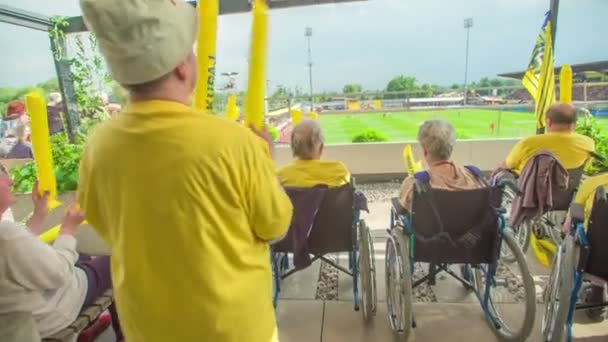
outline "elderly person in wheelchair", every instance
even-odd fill
[[[294,160],[290,163],[282,167],[278,171],[278,175],[282,184],[287,187],[313,187],[320,184],[326,185],[329,187],[336,187],[344,185],[350,182],[350,174],[346,166],[341,161],[327,160],[321,159],[324,147],[324,138],[322,130],[318,120],[305,119],[295,126],[292,131],[290,144]]]
[[[530,232],[534,232],[537,237],[549,239],[558,245],[561,239],[559,234],[565,215],[583,176],[584,167],[589,160],[596,155],[594,141],[589,137],[576,133],[577,109],[572,104],[558,103],[549,107],[546,116],[547,133],[528,137],[521,140],[512,149],[501,166],[494,172],[493,179],[504,178],[517,179],[522,193],[518,195],[511,191],[507,191],[503,200],[504,207],[508,208],[510,224],[516,231],[518,242],[526,252],[530,241]],[[550,184],[539,180],[550,178]]]
[[[364,221],[360,217],[360,210],[367,210],[367,200],[361,192],[356,191],[354,181],[343,162],[321,159],[324,145],[324,138],[318,120],[304,120],[292,130],[291,144],[294,160],[278,170],[278,177],[295,208],[291,224],[286,237],[273,245],[273,254],[272,259],[275,283],[274,299],[275,305],[280,291],[280,281],[295,272],[310,266],[313,261],[319,259],[345,273],[353,277],[353,298],[355,310],[359,310],[361,303],[364,319],[369,319],[375,314],[377,301],[376,294],[373,243],[370,232]],[[347,252],[349,261],[348,270],[324,255]],[[293,268],[289,269],[287,254],[293,254]],[[359,277],[363,294],[359,295]]]
[[[423,123],[419,129],[418,136],[418,140],[423,151],[424,159],[426,163],[430,186],[437,189],[454,190],[464,190],[484,187],[484,183],[480,181],[480,174],[476,174],[477,170],[459,165],[450,160],[456,140],[456,135],[455,130],[452,124],[443,120],[430,120]],[[409,210],[411,206],[411,198],[415,180],[414,175],[410,175],[404,181],[401,187],[399,202],[402,207]]]
[[[545,311],[542,324],[543,341],[552,342],[570,341],[572,337],[572,330],[575,310],[585,310],[588,317],[595,321],[603,321],[605,308],[608,304],[605,297],[605,287],[608,280],[608,251],[605,247],[608,236],[608,202],[606,194],[608,187],[608,174],[591,177],[584,181],[570,209],[565,238],[555,254],[551,274],[544,290]],[[582,291],[582,295],[579,302],[579,296]]]
[[[442,120],[432,120],[424,122],[419,130],[418,137],[428,169],[404,179],[399,197],[394,199],[386,251],[387,310],[391,327],[401,340],[406,340],[415,324],[413,309],[413,288],[426,282],[434,286],[438,272],[446,272],[474,293],[480,303],[490,326],[502,341],[523,341],[529,336],[534,322],[535,310],[535,287],[525,259],[510,230],[506,228],[504,212],[500,206],[500,198],[507,183],[501,183],[491,186],[476,167],[459,165],[450,160],[455,142],[455,130],[451,124]],[[500,249],[504,244],[516,257],[516,262],[508,268],[499,267]],[[414,279],[414,269],[421,264],[428,264],[428,273],[420,279]],[[520,314],[514,316],[505,313],[516,307]],[[452,265],[460,266],[460,274],[454,271]],[[507,302],[512,308],[502,308]]]
[[[586,230],[589,226],[590,217],[594,204],[598,199],[598,193],[603,192],[605,194],[608,190],[608,171],[585,179],[581,184],[574,198],[572,207],[574,211],[578,210],[578,216],[582,215],[583,226]],[[606,299],[604,288],[604,281],[592,281],[592,285],[586,288],[583,293],[583,301],[586,303],[596,303],[605,301]],[[589,318],[596,321],[601,321],[605,312],[605,307],[592,308],[585,311]],[[577,215],[571,210],[564,224],[564,230],[566,234],[570,233],[573,223],[577,221],[577,218],[572,218]],[[579,216],[578,221],[581,219]]]

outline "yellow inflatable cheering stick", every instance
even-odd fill
[[[551,267],[551,262],[556,252],[557,248],[552,242],[547,239],[543,238],[538,238],[534,232],[531,232],[530,239],[530,245],[532,249],[534,255],[538,262],[542,265],[546,267]]]
[[[560,103],[572,103],[572,91],[573,77],[572,70],[570,65],[562,65],[560,73]]]
[[[245,123],[247,126],[252,125],[261,130],[264,125],[264,101],[265,95],[267,42],[268,26],[268,21],[267,6],[263,0],[255,0],[253,11],[252,36],[249,61],[249,75],[245,114]]]
[[[404,162],[408,175],[414,175],[414,174],[423,170],[422,164],[414,160],[412,149],[410,144],[408,144],[404,147],[403,154]]]
[[[32,146],[36,167],[40,193],[49,192],[48,202],[49,210],[53,210],[62,204],[57,200],[57,190],[50,144],[49,135],[47,108],[43,97],[35,91],[26,95],[26,106],[30,119]],[[46,242],[51,242],[57,237],[59,230],[59,225],[40,235],[40,239]]]
[[[47,108],[43,97],[35,91],[26,95],[26,104],[28,113],[30,116],[30,120],[33,152],[35,161],[39,186],[39,191],[42,193],[49,192],[48,205],[51,211],[59,207],[62,203],[58,201],[57,196],[56,178],[54,172],[52,154],[50,143],[49,134]],[[38,236],[44,242],[49,243],[55,240],[58,235],[60,229],[60,225],[56,225]]]
[[[318,119],[318,115],[319,116],[316,112],[312,111],[310,113],[309,111],[308,117],[313,120]]]
[[[44,99],[40,94],[33,92],[26,95],[26,105],[28,113],[30,117],[31,133],[32,146],[36,167],[39,184],[39,189],[41,193],[49,192],[49,207],[51,210],[61,205],[57,200],[57,191],[56,180],[54,172],[52,155],[50,146],[47,109]]]
[[[226,117],[231,120],[236,121],[238,118],[240,114],[240,110],[236,102],[236,96],[233,94],[228,97],[226,108]]]
[[[297,109],[290,111],[290,115],[292,120],[292,125],[294,125],[294,126],[301,122],[302,118],[302,111],[298,109]]]
[[[194,98],[194,105],[197,110],[205,111],[210,114],[213,109],[216,53],[217,18],[218,16],[219,0],[198,0],[198,9],[199,23],[197,45],[197,62],[199,73],[196,86]]]

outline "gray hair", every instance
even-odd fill
[[[304,119],[293,128],[291,135],[291,148],[294,157],[306,160],[313,159],[324,143],[324,137],[318,120]]]
[[[61,93],[57,92],[53,92],[48,95],[49,103],[49,105],[57,105],[61,103],[62,101],[62,97]]]
[[[449,160],[451,156],[456,139],[455,129],[452,124],[444,120],[427,120],[420,126],[418,134],[418,140],[423,148],[427,151],[432,159],[437,160]]]

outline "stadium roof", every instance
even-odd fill
[[[48,31],[51,25],[50,17],[42,14],[27,11],[11,6],[0,4],[0,21],[41,31]],[[266,0],[267,4],[270,9],[278,9],[294,7],[351,2],[366,1],[368,0]],[[252,0],[221,0],[219,3],[219,15],[250,12]],[[81,17],[72,17],[68,18],[69,26],[63,30],[67,33],[71,33],[87,31]],[[197,1],[193,0],[185,0],[196,7]]]
[[[585,63],[581,64],[571,65],[572,70],[574,74],[593,71],[598,72],[604,73],[608,73],[608,61],[596,61],[598,62]],[[514,72],[508,73],[498,74],[498,76],[502,77],[518,79],[522,79],[525,71],[520,71],[518,72]],[[561,69],[561,65],[557,67],[555,67],[555,71],[556,77],[559,77],[559,73]]]

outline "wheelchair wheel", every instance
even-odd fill
[[[498,259],[496,266],[496,273],[492,279],[488,279],[490,265],[480,265],[474,268],[474,278],[475,288],[479,295],[482,305],[486,307],[485,311],[487,320],[497,336],[501,341],[524,341],[530,334],[535,320],[536,302],[535,286],[524,255],[511,230],[507,228],[503,234],[503,242],[515,258],[515,263],[506,263]]]
[[[516,228],[512,227],[515,234],[516,240],[525,254],[529,246],[530,236],[530,228],[527,222]],[[506,211],[505,216],[508,218],[510,214],[513,201],[517,195],[511,188],[507,187],[504,191],[502,202],[502,206]],[[515,256],[510,253],[510,249],[503,245],[501,249],[501,259],[506,262],[511,263],[515,261]]]
[[[410,265],[409,250],[406,237],[401,230],[393,228],[390,233],[386,245],[386,256],[385,260],[386,278],[387,309],[389,322],[392,329],[399,336],[399,340],[407,341],[411,332],[413,320],[412,307],[412,274]]]
[[[561,245],[563,241],[562,234],[563,229],[562,229],[566,216],[566,212],[559,212],[551,211],[553,212],[548,212],[544,218],[544,226],[545,232],[548,238],[557,246]]]
[[[529,247],[530,241],[530,234],[531,230],[529,221],[520,225],[513,233],[517,243],[520,247],[524,255],[526,254]],[[503,244],[501,250],[501,260],[508,263],[512,263],[516,261],[516,257],[511,252],[510,248],[505,244]]]
[[[272,283],[272,296],[273,306],[276,310],[279,295],[280,293],[280,283],[281,279],[280,276],[282,272],[281,267],[282,262],[283,258],[280,253],[271,252],[271,266],[273,282]]]
[[[574,279],[574,272],[575,258],[577,254],[573,237],[569,234],[564,240],[563,244],[559,247],[554,259],[553,266],[550,277],[544,290],[543,295],[545,306],[545,310],[542,322],[542,327],[543,341],[548,342],[561,342],[566,340],[566,333],[565,329],[568,311],[571,299],[571,295]]]
[[[360,252],[359,259],[362,296],[363,317],[367,321],[376,315],[377,303],[375,261],[373,242],[370,231],[365,222],[362,219],[359,223],[359,248]]]

